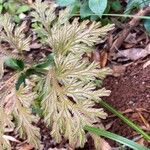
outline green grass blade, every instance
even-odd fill
[[[116,17],[122,17],[135,18],[146,19],[150,19],[150,16],[140,16],[127,14],[103,14],[103,16],[107,16]]]
[[[102,136],[110,139],[120,143],[131,148],[135,150],[149,150],[149,149],[132,141],[123,137],[110,132],[106,131],[102,129],[92,127],[88,126],[85,126],[84,129],[99,136]]]
[[[150,136],[145,132],[137,125],[130,120],[126,117],[121,114],[122,113],[116,110],[111,106],[104,101],[100,101],[100,105],[107,109],[107,110],[111,112],[121,119],[121,120],[132,128],[136,131],[143,136],[143,138],[149,141],[150,141]]]
[[[122,17],[133,18],[146,19],[150,19],[150,16],[141,16],[126,14],[105,14],[101,15],[104,16],[117,17]],[[80,16],[80,14],[71,14],[71,17],[76,16]],[[95,14],[89,14],[89,16],[98,16]]]

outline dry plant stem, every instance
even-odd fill
[[[149,13],[150,13],[150,6],[143,9],[140,9],[138,13],[135,15],[138,16],[134,18],[127,24],[123,30],[119,35],[118,37],[113,43],[110,49],[110,52],[113,53],[114,53],[115,49],[120,47],[127,36],[134,27],[138,25],[141,19],[141,18],[138,17],[139,16],[144,16]]]

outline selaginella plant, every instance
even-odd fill
[[[103,38],[107,35],[107,32],[113,28],[113,25],[109,25],[102,27],[99,22],[90,23],[89,21],[85,21],[79,22],[78,17],[70,20],[69,13],[69,9],[61,10],[57,15],[52,4],[48,4],[39,0],[37,0],[32,7],[32,12],[33,22],[37,22],[40,26],[34,32],[39,32],[43,34],[42,38],[42,43],[50,47],[52,51],[51,56],[46,58],[51,60],[49,61],[38,64],[31,65],[27,63],[26,58],[23,58],[24,54],[24,51],[29,50],[30,42],[31,38],[25,36],[24,31],[26,23],[24,21],[21,26],[17,26],[11,21],[11,17],[8,15],[1,16],[1,43],[5,43],[9,44],[10,50],[5,48],[1,49],[1,67],[5,61],[5,60],[10,58],[17,59],[24,61],[24,67],[7,80],[0,87],[0,142],[0,149],[12,149],[9,142],[10,138],[5,133],[10,129],[15,129],[19,134],[21,138],[26,138],[28,142],[38,148],[40,143],[40,137],[39,128],[36,127],[36,123],[40,117],[32,113],[32,106],[33,102],[40,99],[40,104],[45,124],[49,127],[51,136],[59,143],[64,138],[69,140],[69,143],[73,148],[78,147],[83,147],[86,141],[86,134],[84,130],[85,125],[95,126],[99,124],[101,127],[100,118],[105,119],[107,115],[103,110],[103,109],[95,107],[95,104],[99,102],[102,96],[108,96],[111,92],[103,88],[96,88],[95,80],[99,79],[103,79],[106,75],[111,73],[110,69],[106,68],[101,69],[98,63],[94,62],[90,62],[88,58],[84,54],[91,52],[95,44],[101,42]],[[36,72],[40,72],[40,75],[36,74]],[[26,79],[29,75],[30,73],[30,78]]]

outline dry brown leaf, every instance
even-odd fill
[[[100,52],[97,50],[95,50],[92,54],[92,60],[97,61],[95,62],[100,62]]]
[[[150,50],[149,52],[145,49],[139,48],[132,48],[130,49],[122,50],[118,51],[118,52],[115,57],[115,59],[122,57],[125,57],[129,59],[134,61],[139,59],[142,58],[146,57],[149,53],[150,54]]]
[[[8,135],[3,135],[3,138],[10,141],[18,143],[20,143],[20,141],[13,137]]]
[[[30,49],[38,49],[42,47],[42,44],[34,43],[33,42],[30,46]]]
[[[125,42],[132,44],[130,43],[135,44],[137,43],[136,36],[137,33],[129,33],[125,40]]]
[[[102,51],[100,54],[100,65],[102,68],[106,66],[108,58],[108,53],[106,51]]]
[[[143,146],[145,146],[144,142],[144,138],[142,138],[138,140],[137,143]]]
[[[32,150],[34,147],[33,146],[29,144],[24,144],[26,145],[20,146],[22,147],[18,149],[20,150]]]
[[[118,50],[118,54],[117,52],[113,57],[115,57],[112,59],[118,59],[122,57],[124,57],[130,60],[134,60],[133,61],[137,60],[141,58],[143,58],[150,54],[150,44],[148,44],[146,48],[134,48],[123,50]]]
[[[148,61],[145,63],[144,62],[143,69],[144,69],[150,65],[150,60]]]
[[[124,74],[126,70],[126,66],[124,65],[115,65],[112,67],[113,73],[113,75],[116,77],[123,75],[124,75]]]
[[[101,146],[101,150],[111,150],[112,149],[108,142],[107,142],[103,139],[101,137],[101,142],[100,140]]]
[[[114,122],[115,121],[112,121],[106,125],[105,128],[107,130],[111,128]]]
[[[94,145],[96,150],[111,150],[112,149],[110,145],[109,146],[109,142],[108,144],[105,140],[98,136],[94,134],[90,133],[90,134],[94,141]]]
[[[138,112],[138,114],[146,127],[149,128],[150,128],[150,125],[141,113]]]

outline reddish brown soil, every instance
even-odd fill
[[[143,64],[135,64],[133,65],[128,67],[126,71],[123,76],[117,77],[109,76],[111,77],[106,78],[104,82],[104,86],[112,91],[111,95],[109,97],[105,98],[106,102],[107,102],[113,106],[118,110],[122,111],[123,112],[126,110],[130,109],[132,112],[124,114],[127,116],[135,122],[142,127],[142,126],[146,126],[140,117],[139,113],[144,117],[148,124],[150,124],[150,66],[146,67],[148,68],[143,69]],[[125,124],[119,119],[116,117],[111,117],[104,121],[107,125],[107,123],[113,122],[113,124],[109,130],[110,131],[120,135],[122,135],[129,138],[134,139],[137,134],[138,133],[133,131],[130,127]],[[144,111],[138,112],[137,111],[138,108],[146,109]],[[150,134],[150,128],[147,127],[147,131],[148,129]]]

